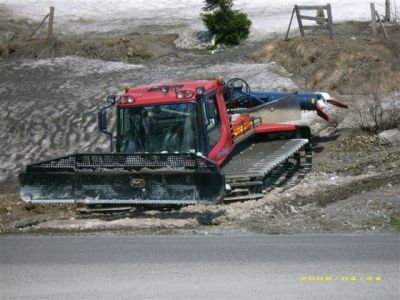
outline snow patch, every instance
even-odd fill
[[[96,73],[99,74],[122,71],[126,71],[138,69],[145,66],[138,64],[131,64],[120,62],[114,62],[92,59],[86,59],[81,57],[67,56],[66,57],[52,58],[48,59],[32,60],[26,60],[19,64],[18,68],[26,68],[33,69],[37,68],[46,67],[53,69],[62,69],[72,73],[76,76],[83,76]],[[69,81],[64,82],[64,87],[73,84]]]
[[[134,0],[45,0],[41,1],[33,0],[0,0],[0,3],[12,11],[15,15],[26,18],[28,16],[36,21],[40,21],[47,13],[50,5],[55,7],[56,30],[69,33],[97,31],[126,30],[145,25],[149,26],[156,25],[173,25],[179,23],[188,24],[192,29],[199,30],[204,28],[199,14],[202,13],[203,1],[197,0],[162,0],[156,1]],[[303,5],[310,5],[310,1],[299,0],[295,2],[290,0],[255,0],[251,1],[241,0],[234,1],[235,8],[245,11],[253,22],[252,29],[261,32],[282,32],[286,30],[294,4]],[[331,0],[334,22],[349,20],[370,20],[370,0],[355,0],[351,1],[337,0]],[[383,15],[384,9],[384,1],[375,2],[376,9]],[[327,0],[314,0],[311,5],[325,5]]]

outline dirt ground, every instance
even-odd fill
[[[127,212],[87,214],[78,212],[76,205],[46,206],[23,203],[18,197],[18,185],[16,177],[0,184],[0,233],[60,233],[64,232],[123,231],[146,233],[172,233],[188,232],[209,233],[227,230],[241,230],[267,233],[374,232],[400,231],[400,145],[381,145],[376,135],[361,132],[355,122],[355,110],[340,110],[340,119],[326,125],[322,123],[311,124],[314,133],[313,144],[314,160],[313,169],[299,185],[285,190],[276,189],[266,195],[263,200],[234,203],[227,205],[198,205],[172,209],[153,209],[133,208]],[[365,23],[348,23],[337,26],[338,37],[333,41],[317,33],[304,39],[294,37],[288,42],[280,40],[262,46],[251,59],[258,62],[275,62],[282,65],[297,78],[301,88],[312,89],[322,89],[343,94],[340,98],[351,106],[355,103],[364,101],[364,96],[353,96],[370,93],[372,84],[378,81],[380,89],[384,91],[400,88],[399,46],[396,42],[388,43],[381,40],[371,40]],[[0,19],[1,53],[4,61],[22,58],[41,58],[70,55],[129,62],[162,61],[181,58],[183,54],[201,60],[210,53],[177,51],[173,43],[176,36],[168,34],[162,35],[135,33],[128,35],[115,34],[66,37],[60,36],[52,41],[45,42],[41,32],[36,40],[27,41],[26,36],[36,24]],[[249,60],[248,46],[241,46],[209,58],[216,61],[227,54],[232,59]],[[390,38],[399,40],[400,29],[395,26],[388,29]],[[6,32],[13,32],[13,36],[7,36]]]
[[[178,34],[168,32],[181,32],[179,25],[166,25],[162,27],[155,25],[142,25],[138,27],[128,27],[122,31],[93,32],[77,34],[64,34],[58,31],[51,40],[47,40],[47,27],[40,28],[31,38],[32,31],[37,27],[38,23],[28,19],[13,18],[9,12],[0,7],[0,62],[21,59],[40,59],[73,56],[111,61],[119,61],[131,63],[180,63],[184,61],[214,61],[217,65],[221,60],[240,61],[254,61],[253,52],[263,45],[263,41],[244,43],[237,47],[228,48],[222,45],[211,53],[206,49],[207,43],[199,39],[200,44],[192,45],[194,49],[190,48],[190,43],[183,48],[177,46]],[[203,50],[200,45],[206,45]]]
[[[348,22],[335,25],[336,35],[335,39],[330,39],[327,33],[318,32],[306,34],[305,38],[296,35],[287,41],[281,39],[267,45],[256,53],[256,62],[275,62],[281,65],[291,72],[301,77],[306,89],[314,90],[316,89],[336,91],[342,94],[369,94],[377,89],[381,91],[391,91],[400,87],[400,25],[391,25],[386,27],[390,40],[386,41],[381,30],[377,38],[372,38],[370,24],[362,22]]]
[[[99,33],[93,32],[76,35],[64,35],[60,33],[55,34],[53,39],[48,40],[46,28],[42,27],[31,38],[31,35],[38,24],[35,21],[11,18],[7,12],[0,10],[0,58],[7,59],[29,58],[35,59],[61,57],[74,55],[88,58],[135,63],[146,61],[157,61],[166,56],[176,56],[176,51],[173,42],[178,36],[175,34],[164,34],[146,33],[146,31],[151,31],[152,28],[133,30],[127,33],[113,32]]]

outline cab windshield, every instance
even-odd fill
[[[197,152],[201,152],[201,140],[200,135],[201,121],[196,104],[191,102],[182,103],[148,106],[121,108],[119,111],[119,136],[119,151],[126,153],[147,153],[176,152],[180,153]]]

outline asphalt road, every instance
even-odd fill
[[[37,237],[7,236],[0,238],[0,299],[7,299],[287,299],[400,299],[399,283],[400,279],[400,235],[380,235],[303,235],[281,236],[250,235],[166,236],[80,236]],[[308,276],[326,276],[321,281]]]

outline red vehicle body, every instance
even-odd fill
[[[311,148],[309,142],[310,132],[309,127],[269,122],[271,114],[289,116],[288,111],[300,111],[301,107],[315,111],[313,96],[306,98],[304,93],[301,101],[290,95],[279,95],[268,93],[251,94],[247,82],[237,77],[226,83],[220,77],[216,80],[204,80],[163,83],[127,88],[121,96],[108,96],[106,105],[98,111],[99,130],[110,137],[110,153],[78,153],[28,165],[25,172],[20,174],[21,189],[20,194],[24,201],[36,203],[62,203],[152,205],[211,203],[222,201],[239,201],[262,198],[264,192],[278,181],[290,179],[297,171],[311,168]],[[113,106],[117,107],[116,135],[107,130],[107,110]],[[246,92],[242,92],[242,86],[234,86],[238,81],[245,84]],[[275,97],[271,102],[263,102],[267,97]]]
[[[131,88],[126,88],[125,94],[123,94],[117,103],[118,108],[166,104],[180,102],[197,102],[201,101],[201,97],[215,92],[215,104],[217,109],[221,128],[219,139],[215,146],[206,154],[208,158],[220,165],[228,158],[240,141],[254,134],[289,133],[295,133],[299,131],[297,125],[285,124],[272,124],[257,122],[252,118],[250,114],[243,114],[234,119],[234,115],[230,114],[226,105],[227,101],[224,94],[226,88],[221,80],[200,80],[196,81],[174,82],[148,85]],[[178,95],[184,95],[180,99]],[[132,98],[131,102],[127,101]],[[196,92],[201,90],[201,93]],[[120,99],[127,99],[122,101]]]

